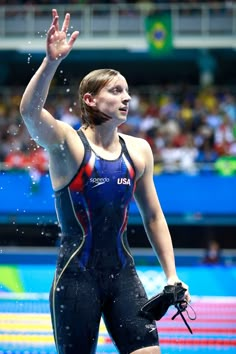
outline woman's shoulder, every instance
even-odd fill
[[[137,137],[135,136],[122,133],[119,133],[119,135],[126,143],[126,141],[128,142],[142,144],[148,144],[147,140],[143,139],[145,138]]]
[[[148,141],[143,138],[124,134],[120,134],[121,138],[124,140],[130,156],[132,160],[136,170],[137,174],[137,179],[139,179],[143,174],[146,168],[153,165],[153,154],[150,146],[148,142]]]
[[[143,138],[125,134],[121,133],[119,133],[119,135],[125,142],[128,148],[130,148],[134,147],[138,150],[143,149],[150,149],[150,145],[149,145],[148,141]]]

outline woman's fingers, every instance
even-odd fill
[[[66,57],[72,48],[79,34],[79,31],[75,31],[69,36],[67,35],[69,27],[70,21],[70,15],[68,12],[65,16],[61,30],[59,28],[59,17],[56,9],[52,9],[52,14],[53,18],[51,26],[48,31],[47,36],[47,55],[50,60],[56,60],[60,58],[62,59]]]
[[[188,291],[187,291],[185,295],[185,299],[187,302],[188,303],[192,302],[191,301],[191,297]]]
[[[52,12],[53,19],[51,28],[53,25],[55,28],[55,32],[63,32],[66,34],[67,34],[70,22],[70,14],[68,13],[66,13],[61,30],[62,31],[60,31],[59,26],[59,17],[56,9],[53,9]]]
[[[67,33],[69,27],[70,19],[70,15],[68,12],[65,16],[64,21],[62,27],[62,31],[66,33]]]
[[[79,34],[79,31],[76,31],[71,34],[73,35],[71,35],[69,40],[68,43],[69,46],[72,47],[77,38]]]
[[[53,19],[52,24],[53,25],[55,26],[55,30],[58,31],[59,29],[59,17],[56,9],[53,9],[52,11],[52,15]]]
[[[55,34],[55,27],[53,24],[49,29],[47,33],[47,42],[48,44],[52,43],[54,34]]]

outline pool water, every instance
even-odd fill
[[[162,354],[177,353],[188,354],[192,353],[203,354],[219,353],[236,354],[236,269],[234,265],[205,266],[201,265],[185,266],[181,265],[178,269],[179,277],[189,284],[192,296],[192,305],[198,317],[195,321],[187,320],[194,334],[189,333],[180,316],[173,320],[171,318],[175,312],[171,307],[166,315],[157,323],[162,351]],[[10,257],[11,261],[0,264],[0,354],[56,354],[52,331],[49,309],[48,295],[55,270],[54,259],[50,262],[46,259],[46,263],[41,262],[34,262],[34,257],[29,257],[27,262],[20,263],[18,258]],[[162,290],[165,283],[163,272],[158,265],[137,265],[138,274],[143,282],[149,297],[150,297]],[[103,321],[101,321],[97,349],[97,353],[117,353],[115,348],[107,332]]]

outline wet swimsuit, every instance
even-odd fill
[[[120,156],[115,160],[106,160],[98,156],[91,148],[81,129],[78,133],[83,143],[85,151],[83,161],[76,175],[68,185],[55,193],[55,202],[58,219],[61,229],[61,242],[58,256],[56,272],[50,295],[50,307],[55,341],[58,353],[63,354],[92,354],[96,352],[100,320],[102,316],[111,337],[119,352],[125,354],[144,347],[158,345],[158,336],[154,323],[141,316],[139,310],[147,299],[145,291],[138,277],[128,245],[126,231],[128,216],[129,203],[132,198],[135,187],[135,169],[126,147],[124,140],[120,136],[120,142],[122,150]]]

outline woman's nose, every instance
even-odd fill
[[[131,96],[127,93],[126,93],[123,99],[123,102],[129,102],[131,100]]]

